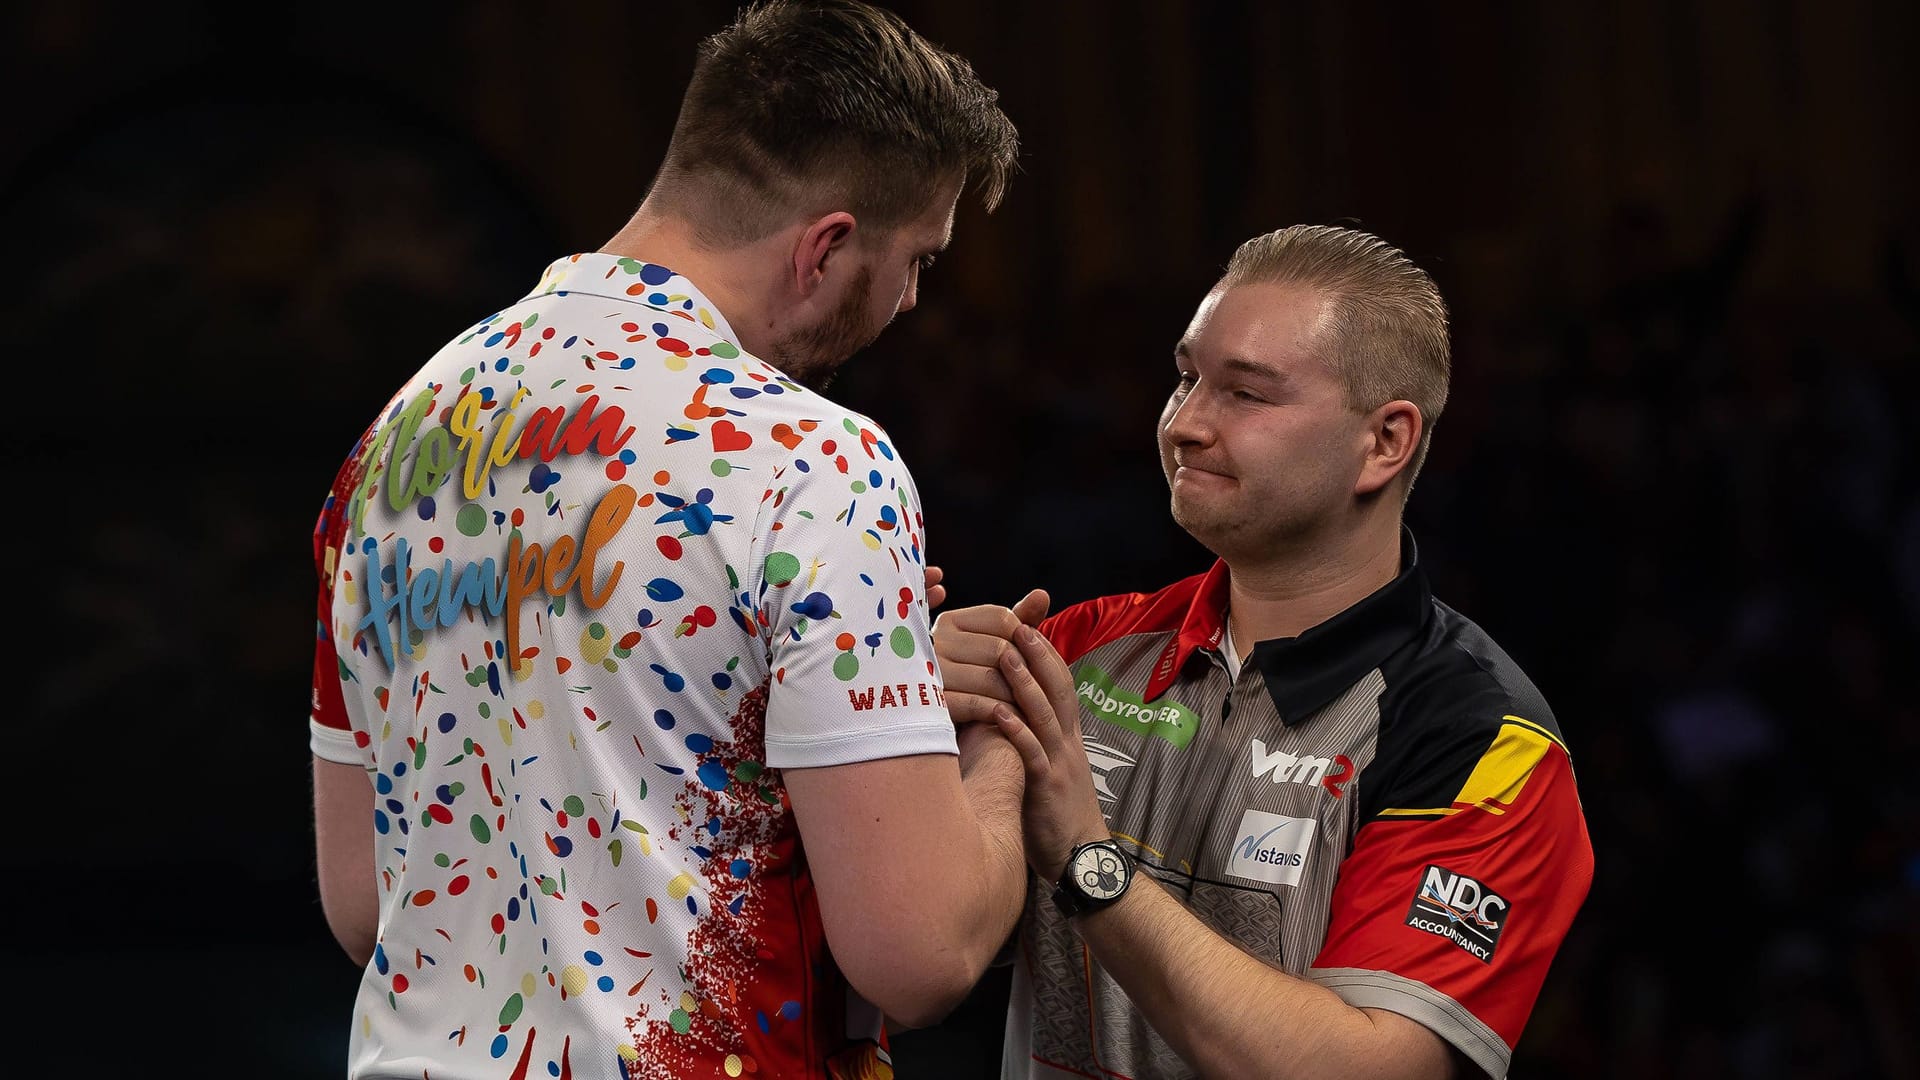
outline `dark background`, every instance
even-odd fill
[[[1912,427],[1920,343],[1915,4],[1794,0],[1635,0],[1572,4],[964,2],[895,4],[927,36],[968,56],[1023,132],[1022,171],[997,215],[963,202],[953,248],[925,279],[921,305],[844,371],[834,394],[887,425],[915,468],[953,605],[1010,600],[1039,583],[1062,605],[1105,592],[1153,588],[1205,566],[1207,556],[1169,522],[1152,442],[1174,341],[1238,241],[1286,223],[1349,220],[1401,246],[1436,277],[1455,312],[1454,390],[1409,512],[1440,596],[1483,624],[1540,683],[1575,750],[1598,876],[1515,1057],[1515,1077],[1914,1077],[1920,713],[1913,696],[1920,615],[1920,460]],[[312,881],[306,719],[314,588],[308,532],[337,464],[379,404],[445,338],[526,292],[552,257],[599,246],[635,207],[664,146],[697,39],[728,21],[730,3],[183,3],[159,6],[45,0],[6,17],[0,218],[8,275],[0,321],[16,403],[15,663],[30,704],[15,726],[12,974],[31,1011],[12,1014],[14,1045],[80,1075],[190,1063],[196,1076],[338,1077],[356,974],[328,937]],[[898,1040],[902,1077],[988,1076],[1005,983],[994,976],[946,1026]]]

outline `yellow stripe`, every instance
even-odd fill
[[[1485,752],[1455,799],[1455,806],[1473,806],[1498,815],[1516,800],[1534,768],[1545,755],[1553,742],[1550,736],[1528,722],[1504,724],[1492,744]]]
[[[1117,839],[1124,840],[1149,853],[1155,858],[1165,862],[1167,857],[1164,853],[1150,846],[1139,839],[1124,833],[1116,831],[1112,835]],[[1190,874],[1194,873],[1192,864],[1187,860],[1183,859],[1179,861],[1183,872]]]
[[[1509,714],[1501,719],[1519,723],[1525,725],[1531,730],[1545,736],[1561,748],[1564,753],[1568,751],[1563,741],[1546,728],[1518,716]]]
[[[1550,745],[1558,746],[1565,752],[1565,745],[1549,731],[1519,716],[1508,715],[1501,718],[1506,721],[1464,784],[1453,806],[1436,808],[1401,808],[1380,810],[1379,816],[1419,816],[1450,815],[1462,809],[1477,808],[1501,816],[1515,800]]]

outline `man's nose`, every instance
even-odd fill
[[[1190,395],[1173,409],[1163,425],[1163,433],[1168,440],[1177,444],[1199,443],[1203,444],[1211,440],[1213,429],[1205,410],[1195,399],[1195,395]]]

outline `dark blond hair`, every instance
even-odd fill
[[[743,8],[734,23],[702,41],[671,142],[652,188],[662,205],[697,224],[703,241],[721,246],[759,239],[801,216],[843,209],[882,234],[928,211],[938,187],[956,178],[975,183],[988,212],[998,205],[1018,155],[1018,131],[997,106],[997,92],[981,83],[965,60],[926,41],[897,15],[857,0],[768,0]]]
[[[1246,284],[1302,285],[1324,292],[1332,308],[1324,359],[1342,377],[1349,405],[1364,412],[1394,400],[1408,400],[1418,407],[1424,422],[1420,440],[1405,471],[1408,493],[1428,453],[1432,431],[1447,401],[1451,365],[1448,308],[1433,280],[1401,251],[1370,234],[1346,227],[1296,225],[1252,238],[1238,246],[1218,287]]]

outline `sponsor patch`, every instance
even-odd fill
[[[1353,763],[1344,753],[1329,757],[1318,757],[1308,754],[1293,754],[1277,749],[1269,751],[1262,739],[1254,738],[1249,745],[1251,772],[1253,777],[1269,776],[1274,784],[1290,783],[1323,787],[1337,799],[1343,796],[1345,784],[1353,777]]]
[[[1406,925],[1448,939],[1461,949],[1485,963],[1490,963],[1510,908],[1506,900],[1473,878],[1433,865],[1427,865],[1424,872],[1421,885],[1406,919]]]
[[[1081,667],[1074,673],[1077,693],[1088,713],[1099,719],[1139,733],[1159,738],[1180,749],[1186,748],[1199,726],[1199,715],[1185,706],[1173,701],[1144,702],[1139,695],[1116,687],[1111,676],[1089,664]]]
[[[1227,874],[1273,884],[1296,885],[1303,875],[1318,825],[1316,819],[1290,817],[1249,809],[1244,812],[1230,855]]]

